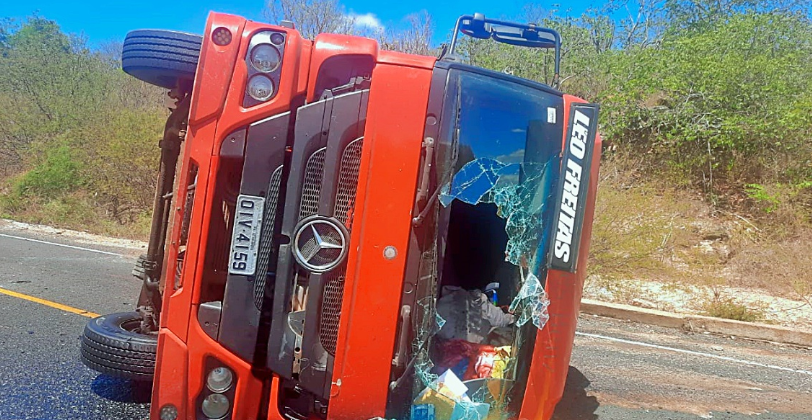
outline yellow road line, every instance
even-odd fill
[[[43,299],[5,289],[0,286],[0,293],[25,300],[37,303],[53,308],[80,315],[91,318],[99,317],[99,314],[80,309]]]

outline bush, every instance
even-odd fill
[[[48,151],[45,160],[17,178],[12,184],[12,194],[17,197],[38,197],[44,199],[52,199],[72,191],[82,185],[83,181],[80,174],[82,164],[75,159],[73,150],[68,145],[62,145]]]
[[[84,147],[86,163],[82,174],[87,180],[88,190],[93,192],[94,199],[105,211],[106,217],[124,224],[134,223],[142,213],[151,209],[155,191],[160,153],[158,142],[161,137],[166,112],[158,110],[151,111],[128,110],[124,109],[109,118],[111,126],[93,137],[98,139],[103,135],[104,141],[100,141],[95,147]]]
[[[703,313],[708,316],[747,322],[756,322],[764,319],[764,313],[762,310],[752,309],[743,304],[738,302],[732,298],[715,297],[703,305]]]
[[[695,30],[685,29],[664,36],[661,47],[630,52],[620,57],[618,65],[629,72],[629,79],[613,78],[613,85],[605,95],[607,134],[617,144],[649,153],[648,166],[674,173],[709,191],[729,183],[740,189],[746,184],[805,180],[811,175],[808,163],[812,149],[807,141],[812,123],[809,107],[812,100],[812,70],[806,63],[812,55],[812,31],[807,18],[789,14],[748,12],[733,14]]]
[[[12,20],[0,20],[0,99],[5,105],[0,110],[0,176],[12,176],[0,182],[0,211],[15,218],[82,229],[111,231],[115,225],[140,225],[151,208],[159,153],[157,146],[166,116],[162,90],[143,83],[125,74],[119,67],[120,45],[107,47],[108,53],[90,50],[80,38],[63,33],[55,22],[35,16],[20,24]]]

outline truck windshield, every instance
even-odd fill
[[[557,177],[562,140],[562,100],[559,96],[513,82],[466,71],[455,70],[450,73],[448,98],[456,98],[454,105],[446,104],[446,110],[456,112],[454,118],[444,117],[444,123],[454,126],[445,131],[451,136],[448,160],[453,163],[447,167],[452,172],[451,181],[443,185],[439,201],[447,208],[455,199],[471,205],[494,203],[498,209],[498,215],[507,222],[508,236],[506,259],[513,264],[527,269],[539,277],[546,260],[546,242],[541,240],[552,220],[545,220],[544,206],[550,200]]]
[[[453,418],[515,418],[521,406],[527,374],[531,366],[535,333],[546,325],[548,300],[543,285],[546,274],[548,238],[550,231],[554,187],[557,183],[563,130],[563,100],[560,95],[505,78],[456,68],[449,72],[442,115],[437,164],[441,204],[436,224],[435,248],[423,255],[436,255],[428,265],[421,265],[421,278],[431,278],[431,285],[419,287],[412,363],[415,375],[410,400],[412,412],[422,406],[432,406],[438,420]]]

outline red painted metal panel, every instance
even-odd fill
[[[358,190],[356,210],[350,248],[344,298],[331,395],[330,418],[353,420],[384,415],[388,390],[389,375],[398,319],[400,295],[410,232],[411,213],[416,187],[431,74],[431,70],[380,64],[374,69],[369,103]],[[397,256],[391,260],[384,259],[384,249],[390,246],[397,250]]]

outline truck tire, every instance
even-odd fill
[[[100,316],[88,322],[85,327],[81,342],[81,361],[88,367],[101,373],[116,377],[140,381],[152,381],[154,373],[157,344],[157,335],[143,334],[135,331],[140,324],[141,316],[135,312],[127,312]]]
[[[122,55],[122,70],[131,75],[150,84],[169,89],[176,87],[180,81],[193,81],[199,59],[202,42],[202,36],[180,32],[161,30],[136,30],[128,33],[123,44]]]

